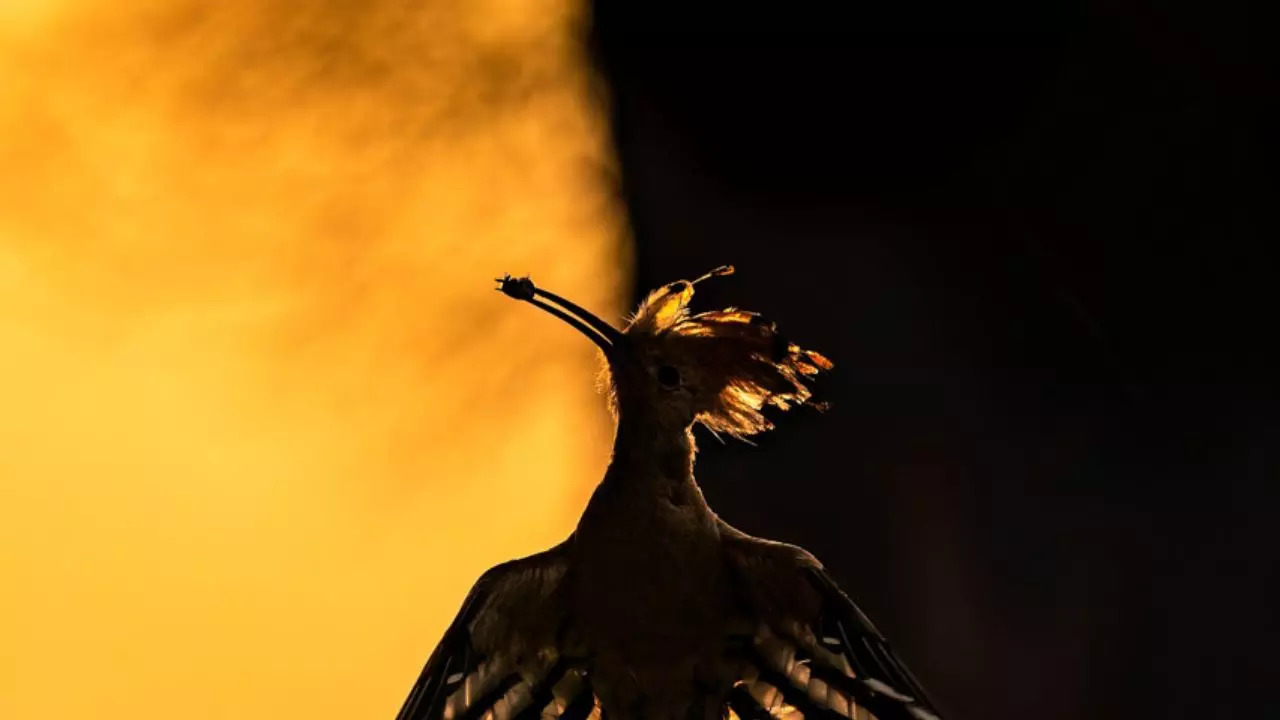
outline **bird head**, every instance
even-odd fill
[[[713,432],[743,438],[774,427],[762,412],[767,405],[786,410],[812,400],[807,381],[833,365],[826,357],[793,344],[777,331],[776,325],[751,312],[734,308],[693,314],[688,307],[697,284],[709,278],[732,274],[734,268],[724,265],[693,281],[680,280],[651,291],[621,331],[568,300],[535,286],[529,278],[502,277],[499,289],[511,297],[532,303],[579,329],[602,349],[608,364],[612,406],[617,415],[642,415],[668,429],[684,430],[697,421]]]

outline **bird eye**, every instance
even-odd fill
[[[678,386],[681,380],[679,371],[675,367],[668,365],[661,365],[657,371],[657,379],[662,386],[668,388],[674,388]]]

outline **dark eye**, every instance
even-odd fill
[[[661,365],[657,371],[657,379],[662,386],[668,388],[674,388],[679,386],[681,380],[679,371],[675,367],[668,365]]]

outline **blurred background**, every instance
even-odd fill
[[[612,426],[594,384],[598,351],[570,329],[493,291],[495,275],[524,272],[608,316],[620,318],[629,293],[632,256],[611,176],[616,174],[608,127],[581,40],[586,8],[567,2],[351,3],[239,0],[6,2],[0,15],[0,718],[391,718],[471,584],[488,566],[562,541],[607,462]]]
[[[567,535],[607,461],[611,425],[595,386],[596,350],[570,329],[493,293],[491,277],[519,272],[616,320],[650,287],[732,262],[739,274],[698,287],[697,305],[763,311],[797,342],[834,358],[826,414],[796,411],[754,447],[700,436],[699,477],[714,508],[747,532],[802,544],[823,559],[953,718],[1227,717],[1260,707],[1272,686],[1277,421],[1272,276],[1262,245],[1277,234],[1264,183],[1263,101],[1270,93],[1252,9],[1240,4],[1068,3],[770,8],[525,1],[473,3],[9,0],[0,5],[0,718],[392,718],[473,580],[492,563],[544,549]]]
[[[837,365],[824,389],[834,408],[826,414],[794,412],[755,448],[702,439],[698,473],[711,503],[727,520],[753,533],[800,543],[821,558],[897,648],[951,718],[1232,718],[1270,706],[1277,679],[1275,649],[1277,484],[1280,479],[1275,264],[1267,250],[1277,233],[1264,136],[1274,84],[1260,57],[1259,19],[1245,3],[1005,2],[771,5],[760,12],[718,3],[696,11],[669,3],[619,4],[597,1],[596,52],[615,91],[614,128],[635,241],[638,288],[732,261],[739,274],[698,288],[703,307],[737,304],[768,314],[798,343],[827,353]]]

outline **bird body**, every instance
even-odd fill
[[[617,423],[612,461],[571,536],[553,549],[495,567],[482,576],[421,673],[397,720],[531,719],[694,720],[845,717],[854,720],[937,720],[937,713],[889,645],[809,553],[795,546],[752,537],[723,522],[709,507],[693,476],[695,448],[691,427],[696,422],[739,437],[772,427],[759,411],[768,402],[784,409],[811,399],[802,379],[831,366],[824,357],[781,340],[774,326],[735,309],[690,316],[686,309],[695,281],[672,283],[649,296],[624,333],[524,279],[507,278],[500,290],[552,312],[588,335],[606,351]]]
[[[658,717],[684,717],[670,708],[687,708],[697,687],[732,683],[732,672],[724,667],[722,623],[733,607],[720,539],[718,520],[706,503],[691,474],[692,446],[690,437],[665,437],[660,430],[640,425],[619,430],[619,445],[659,448],[652,453],[615,452],[615,460],[590,501],[574,535],[570,565],[579,571],[572,581],[571,610],[590,646],[607,649],[597,668],[595,685],[605,707],[642,708]]]

